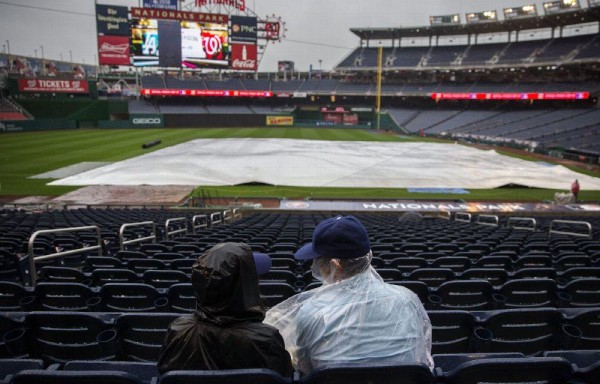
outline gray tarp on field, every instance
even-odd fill
[[[379,142],[335,141],[239,138],[235,139],[203,139],[191,141],[55,181],[51,185],[232,185],[255,182],[275,185],[325,187],[408,188],[456,188],[489,189],[511,184],[542,188],[568,190],[573,180],[578,178],[583,190],[600,190],[600,179],[576,173],[562,166],[550,166],[500,155],[492,150],[480,150],[456,144]]]

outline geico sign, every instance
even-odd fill
[[[135,118],[132,120],[133,124],[161,124],[162,122],[160,118]]]

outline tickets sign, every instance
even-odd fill
[[[24,92],[47,93],[89,93],[88,81],[84,80],[68,80],[46,79],[25,79],[21,78],[18,83],[19,87],[19,91]]]

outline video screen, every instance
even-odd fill
[[[225,67],[229,65],[231,53],[229,43],[228,28],[227,24],[147,19],[133,19],[131,30],[131,45],[132,65],[137,66],[166,66],[191,68],[206,67]]]

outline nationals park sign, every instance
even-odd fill
[[[527,212],[600,212],[600,205],[594,204],[583,204],[559,205],[536,203],[509,203],[479,202],[475,203],[467,202],[463,203],[453,202],[429,202],[407,201],[307,201],[281,200],[279,209],[289,210],[325,211],[400,212],[412,211],[419,212],[460,212],[483,213],[504,213]]]

